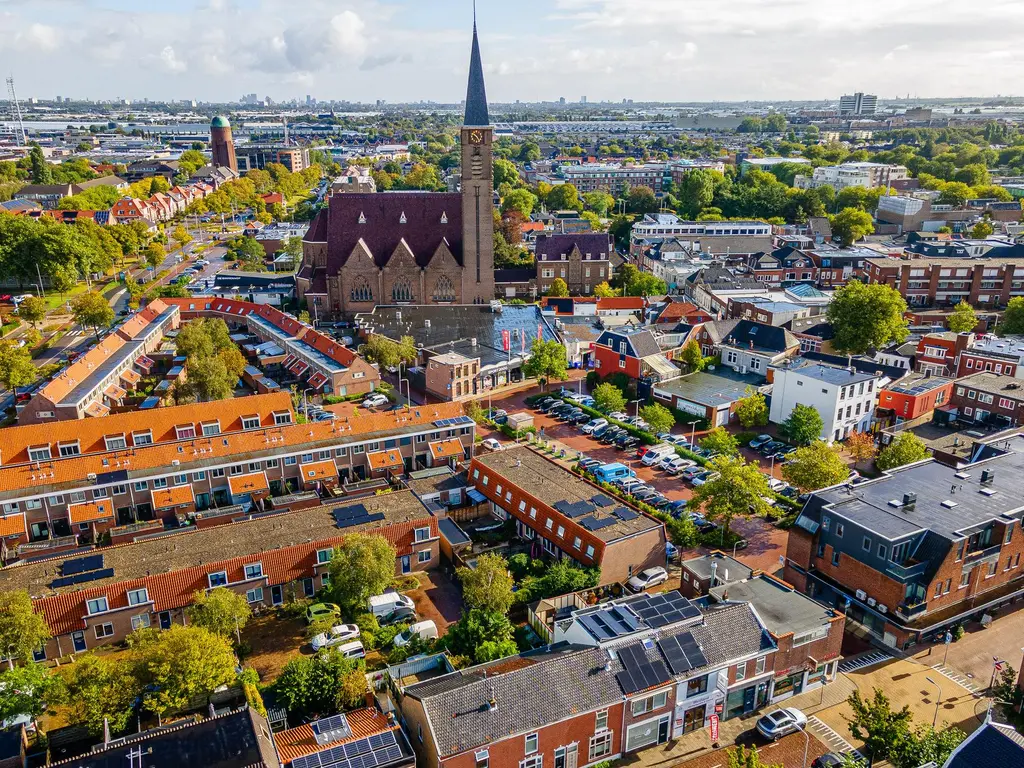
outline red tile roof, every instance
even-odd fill
[[[642,310],[645,305],[645,299],[642,297],[609,297],[598,299],[597,304],[598,311],[619,309]]]
[[[283,763],[288,763],[299,758],[328,748],[390,730],[398,730],[398,725],[390,726],[384,714],[375,709],[366,708],[344,713],[352,735],[348,738],[321,745],[316,742],[311,725],[306,724],[274,734],[274,740]]]
[[[4,538],[19,535],[25,535],[27,532],[24,513],[18,513],[16,514],[10,514],[0,518],[0,537]]]

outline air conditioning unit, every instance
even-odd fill
[[[878,607],[879,612],[883,614],[887,613],[888,609],[884,604],[879,604]]]
[[[877,601],[873,598],[868,596],[867,601],[867,602],[869,606],[873,607],[875,606]]]
[[[857,599],[861,600],[865,600],[867,596],[866,592],[863,590],[859,589],[855,592]]]

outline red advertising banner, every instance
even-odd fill
[[[712,714],[710,717],[710,737],[712,742],[717,742],[719,738],[719,718],[717,714]]]
[[[510,352],[510,334],[509,330],[502,330],[502,337],[503,351]]]
[[[538,322],[537,331],[537,340],[539,341],[543,341],[542,325]]]

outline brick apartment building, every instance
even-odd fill
[[[1006,306],[1010,298],[1024,295],[1024,258],[996,257],[992,258],[921,257],[908,259],[881,258],[866,260],[866,271],[868,282],[886,284],[898,290],[910,306],[952,306],[962,301],[981,309]]]
[[[305,479],[312,470],[319,481],[339,484],[374,477],[375,457],[394,453],[393,469],[409,471],[435,465],[435,447],[446,446],[443,453],[469,456],[475,427],[457,404],[448,403],[380,413],[360,412],[331,421],[297,424],[288,392],[212,402],[114,414],[103,418],[6,428],[0,434],[0,499],[3,531],[21,542],[40,542],[34,549],[69,541],[72,546],[141,522],[175,518],[184,523],[191,510],[209,517],[229,506],[235,516],[308,488]],[[174,488],[182,488],[176,496],[165,492]]]
[[[491,503],[493,512],[503,519],[515,518],[517,536],[535,543],[537,551],[557,559],[569,559],[585,567],[600,566],[602,585],[622,582],[646,567],[665,564],[665,535],[664,524],[606,496],[597,487],[525,446],[504,451],[475,456],[471,463],[468,484]]]
[[[1016,437],[987,448],[988,458],[957,470],[930,460],[902,467],[855,486],[840,486],[813,493],[790,532],[785,565],[785,580],[819,600],[836,607],[888,646],[903,648],[942,634],[951,626],[979,616],[1024,595],[1024,571],[1019,564],[1024,547],[1020,507],[1024,438]]]
[[[950,400],[950,406],[956,409],[956,418],[961,421],[1002,428],[1020,425],[1024,420],[1024,384],[1018,379],[1009,376],[984,371],[971,374],[959,379],[955,382]]]
[[[951,376],[956,371],[960,354],[969,347],[973,340],[973,334],[969,333],[958,334],[948,331],[937,332],[925,334],[919,341],[915,355],[915,370],[921,373],[942,376]]]
[[[0,586],[6,590],[22,589],[33,595],[35,608],[44,615],[53,636],[36,655],[36,660],[56,658],[121,641],[134,630],[152,626],[164,629],[182,621],[195,592],[222,586],[246,597],[251,605],[274,606],[312,595],[329,581],[327,574],[332,549],[350,532],[375,533],[387,539],[397,549],[396,573],[428,569],[438,565],[438,522],[411,492],[401,491],[382,497],[369,497],[334,505],[254,518],[224,526],[186,528],[169,536],[102,548],[85,557],[21,563],[0,570]]]
[[[538,288],[543,293],[548,292],[554,279],[560,278],[565,281],[571,294],[590,295],[597,284],[610,281],[613,275],[611,258],[614,253],[614,244],[612,236],[604,233],[587,233],[583,234],[542,234],[537,236],[535,250]]]
[[[953,381],[947,378],[925,374],[909,376],[882,387],[878,394],[878,408],[891,411],[893,417],[905,421],[915,420],[929,414],[937,407],[947,404],[950,400],[953,388]]]
[[[621,372],[634,379],[650,377],[660,380],[677,377],[681,372],[667,359],[672,351],[663,351],[657,339],[649,328],[628,330],[605,330],[591,346],[595,368],[602,378]]]

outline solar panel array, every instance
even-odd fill
[[[577,615],[580,624],[595,638],[600,641],[611,639],[636,631],[640,626],[637,617],[626,608],[621,606],[614,607],[580,615]]]
[[[668,661],[669,666],[674,674],[682,674],[694,669],[705,666],[708,662],[703,652],[689,631],[686,631],[659,641],[658,645],[662,653]]]
[[[622,689],[627,695],[650,688],[669,681],[671,676],[664,662],[659,659],[654,661],[649,661],[644,652],[642,643],[637,643],[618,650],[618,655],[624,669],[615,676]]]
[[[658,628],[687,619],[694,618],[700,615],[700,611],[686,598],[677,592],[668,592],[646,597],[629,603],[631,609],[641,617],[651,627]]]
[[[625,521],[632,520],[640,516],[638,513],[631,509],[623,506],[624,507],[618,507],[612,511],[612,514],[619,519]]]
[[[465,416],[460,416],[454,418],[435,421],[432,423],[436,427],[445,427],[465,425],[474,423],[472,418]]]
[[[89,571],[95,571],[103,568],[104,562],[104,558],[102,554],[98,554],[79,558],[66,560],[62,564],[62,575],[66,577]]]
[[[591,498],[591,502],[595,505],[601,507],[611,506],[614,502],[611,498],[603,494],[597,494]]]
[[[106,569],[97,570],[77,574],[72,576],[55,578],[51,583],[51,588],[56,588],[89,582],[100,579],[109,578],[114,576],[114,568],[108,568]]]
[[[392,731],[387,731],[291,760],[292,768],[377,768],[402,760],[405,756]]]
[[[349,738],[353,735],[345,714],[338,714],[315,721],[311,725],[312,729],[318,744],[324,744]]]
[[[382,520],[386,516],[382,513],[369,513],[363,504],[356,504],[348,507],[335,508],[332,512],[332,514],[338,527],[341,528],[351,527],[360,524]]]
[[[614,524],[617,520],[611,517],[601,518],[597,518],[593,516],[589,516],[580,520],[580,524],[586,529],[590,531],[596,531]]]
[[[587,501],[570,502],[565,500],[561,500],[553,505],[555,509],[571,519],[574,519],[581,516],[595,511],[595,506],[591,503]]]

